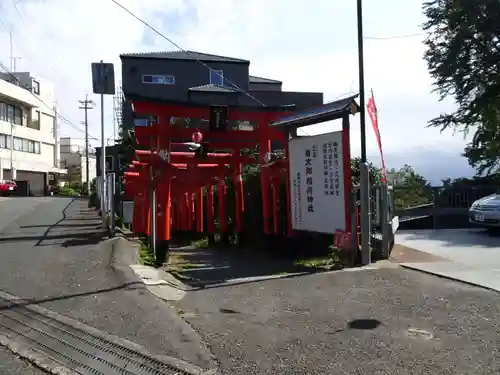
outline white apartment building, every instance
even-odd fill
[[[73,183],[77,182],[82,184],[87,181],[86,164],[87,159],[85,149],[85,141],[82,139],[78,139],[67,137],[62,137],[60,140],[60,153],[61,167],[67,170],[67,181]],[[89,180],[90,182],[97,176],[96,163],[96,157],[94,152],[89,149]]]
[[[29,72],[1,73],[0,78],[0,179],[10,179],[29,182],[31,193],[35,195],[43,194],[46,186],[53,175],[67,173],[59,166],[59,140],[55,101],[54,86],[50,82],[32,77]]]

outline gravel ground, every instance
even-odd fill
[[[500,334],[499,321],[500,299],[498,294],[431,276],[397,268],[320,274],[189,292],[178,304],[186,320],[202,335],[219,362],[223,374],[483,374],[500,374]]]
[[[86,212],[86,200],[77,200],[72,203],[70,199],[57,198],[46,200],[33,206],[29,213],[15,219],[0,231],[0,284],[3,291],[23,298],[34,299],[42,306],[78,320],[96,328],[146,346],[151,352],[173,356],[203,367],[211,367],[211,356],[203,346],[198,335],[176,313],[174,309],[151,294],[141,282],[129,277],[132,272],[129,268],[128,274],[111,267],[112,251],[109,241],[99,244],[100,236],[99,220],[94,212]],[[127,269],[129,264],[121,264]]]

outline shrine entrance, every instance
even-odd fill
[[[289,108],[248,108],[221,106],[200,107],[133,101],[136,116],[153,116],[156,120],[149,126],[135,126],[135,137],[140,149],[135,151],[135,159],[124,174],[125,195],[134,201],[133,232],[150,236],[158,263],[163,263],[172,238],[172,232],[194,232],[207,235],[213,243],[215,232],[226,245],[232,229],[240,239],[244,239],[245,189],[241,172],[246,164],[260,167],[260,184],[262,195],[262,232],[265,238],[284,233],[290,238],[305,230],[317,230],[311,222],[326,221],[336,218],[326,233],[351,233],[352,224],[349,198],[351,187],[349,136],[349,115],[358,111],[353,97],[325,105],[313,111],[290,113]],[[343,130],[337,133],[325,150],[326,163],[318,169],[319,155],[323,156],[323,148],[316,137],[296,137],[296,129],[301,126],[342,118]],[[315,153],[312,170],[306,166],[303,183],[297,181],[299,159],[304,164],[304,152]],[[227,186],[229,182],[234,186],[234,222],[228,223]],[[208,125],[207,129],[189,128],[172,119],[195,118]],[[228,125],[231,120],[255,123],[251,130],[232,129]],[[278,210],[278,197],[282,188],[286,189],[286,214]],[[317,147],[304,150],[302,141],[307,138],[317,143]],[[283,152],[271,151],[271,143],[282,145]],[[322,175],[328,168],[328,190]],[[314,176],[321,171],[321,182]],[[315,197],[315,190],[323,195]],[[339,206],[339,198],[345,202]],[[305,212],[300,218],[298,212]],[[329,207],[335,210],[324,210]]]

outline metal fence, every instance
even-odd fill
[[[421,204],[405,207],[398,207],[396,212],[401,222],[416,222],[414,223],[408,223],[412,229],[438,229],[467,228],[472,226],[468,220],[468,211],[473,202],[483,197],[493,194],[500,194],[500,186],[443,186],[441,187],[430,187],[423,190],[418,202]],[[403,196],[407,189],[403,187],[395,187],[395,196]]]
[[[377,253],[376,257],[388,259],[394,240],[394,234],[398,228],[399,222],[397,216],[395,216],[394,197],[394,190],[391,186],[379,185],[372,185],[370,188],[370,200],[369,205],[370,213],[370,246],[373,252]],[[360,241],[360,217],[361,211],[359,186],[354,186],[352,191],[351,198],[352,210],[353,214],[351,227],[355,228],[352,233],[356,233],[353,240],[353,247],[358,248]]]

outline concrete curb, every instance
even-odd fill
[[[298,272],[282,274],[259,276],[229,279],[230,280],[209,280],[202,282],[197,282],[196,285],[190,285],[184,282],[169,272],[162,269],[157,269],[153,267],[141,265],[132,265],[130,266],[134,271],[136,275],[148,288],[151,292],[160,298],[167,300],[180,300],[189,292],[219,287],[225,287],[241,285],[255,282],[282,279],[286,279],[311,275],[326,275],[347,272],[356,272],[383,269],[381,268],[390,269],[399,268],[398,264],[387,261],[381,261],[363,267],[347,268],[338,270],[307,272]]]
[[[423,273],[429,275],[435,276],[444,279],[459,282],[467,285],[472,286],[486,290],[492,291],[500,294],[500,291],[494,288],[489,287],[481,284],[469,281],[448,275],[445,275],[441,273],[433,271],[423,269],[416,266],[405,264],[403,263],[399,265],[403,268]]]

